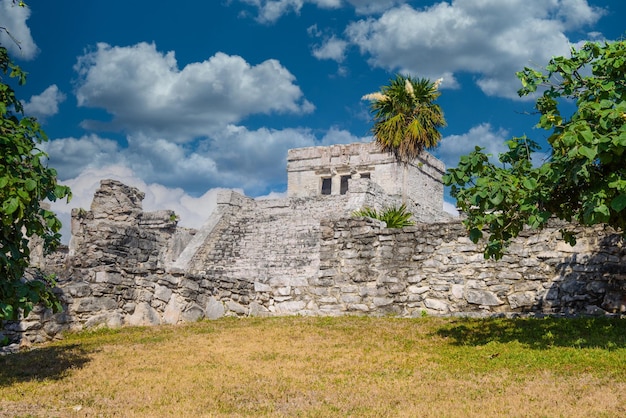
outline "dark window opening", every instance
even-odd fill
[[[344,175],[346,176],[341,176],[340,190],[340,194],[344,195],[345,194],[347,193],[348,189],[348,180],[352,177],[349,175]]]
[[[365,179],[369,179],[371,178],[370,173],[362,173],[361,172],[360,177]]]
[[[330,195],[331,193],[332,182],[331,178],[324,178],[322,179],[322,183],[321,194],[324,195]]]

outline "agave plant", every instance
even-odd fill
[[[403,204],[398,207],[389,207],[384,209],[380,212],[370,207],[365,207],[360,210],[354,211],[352,215],[355,217],[367,217],[385,222],[388,228],[401,228],[406,226],[410,226],[416,224],[410,220],[412,214],[407,209],[406,205]]]

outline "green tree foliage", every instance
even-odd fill
[[[362,98],[371,101],[370,109],[374,116],[373,133],[376,141],[382,150],[394,154],[398,160],[406,163],[416,158],[422,150],[435,147],[441,139],[441,134],[438,129],[446,124],[443,113],[439,105],[433,103],[439,96],[438,86],[441,81],[432,82],[427,79],[415,79],[409,76],[397,75],[395,79],[391,79],[389,85],[382,87],[381,92],[366,95]]]
[[[383,221],[386,223],[388,228],[402,228],[406,226],[414,225],[414,222],[410,220],[412,214],[408,212],[405,203],[398,207],[390,207],[383,210],[379,211],[369,207],[364,207],[363,209],[353,212],[353,217],[367,217]]]
[[[526,138],[515,138],[508,142],[509,151],[500,155],[501,165],[492,164],[480,148],[461,158],[459,165],[445,173],[444,183],[451,187],[451,195],[456,198],[458,208],[467,215],[465,223],[473,242],[479,242],[485,227],[489,232],[485,253],[486,257],[500,258],[509,241],[519,233],[525,225],[535,228],[542,228],[551,217],[583,225],[605,224],[624,232],[626,223],[626,42],[587,43],[579,49],[572,48],[571,57],[554,57],[543,71],[527,68],[516,74],[523,84],[519,94],[523,96],[534,93],[540,87],[545,89],[536,102],[536,108],[541,117],[537,126],[550,132],[548,139],[552,152],[540,167],[531,165],[532,154],[539,149],[536,143]],[[576,238],[570,230],[563,230],[564,238],[572,245]],[[576,106],[575,111],[568,113],[564,110],[574,102]]]
[[[6,49],[0,45],[0,228],[0,319],[15,319],[21,309],[26,316],[35,304],[41,303],[56,310],[60,309],[60,305],[51,289],[51,280],[44,279],[28,280],[24,278],[30,255],[29,237],[39,236],[46,251],[52,250],[59,244],[61,223],[52,212],[42,205],[42,201],[46,199],[50,201],[71,197],[70,188],[57,184],[57,174],[55,170],[44,165],[47,155],[37,147],[48,139],[35,119],[24,116],[22,104],[16,97],[13,88],[6,82],[5,77],[14,78],[20,86],[25,83],[26,73],[11,61]]]

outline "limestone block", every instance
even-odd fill
[[[341,305],[335,304],[325,304],[319,306],[319,310],[324,314],[322,315],[331,316],[337,316],[341,315],[345,308]]]
[[[424,297],[423,295],[417,294],[409,294],[407,297],[407,302],[412,303],[419,302],[423,301]]]
[[[159,325],[161,321],[159,316],[155,309],[151,307],[148,303],[144,302],[139,302],[136,307],[134,313],[126,318],[127,323],[132,326],[150,326]]]
[[[522,275],[518,272],[509,270],[506,270],[501,272],[496,275],[497,279],[502,280],[518,280],[522,279]]]
[[[41,329],[43,325],[42,325],[41,321],[37,320],[33,320],[35,321],[20,321],[17,326],[17,330],[22,331],[31,331]]]
[[[328,296],[330,293],[330,289],[332,288],[324,287],[319,288],[317,287],[311,287],[307,289],[308,293],[314,296]]]
[[[339,288],[340,292],[343,293],[358,293],[360,288],[359,286],[351,284],[347,284],[349,285],[341,285]]]
[[[453,284],[451,288],[451,292],[452,296],[456,299],[463,299],[464,287],[463,285],[457,284]]]
[[[309,281],[309,285],[311,286],[328,287],[333,286],[335,282],[332,278],[322,277],[318,278],[312,277]]]
[[[183,279],[180,283],[181,287],[191,290],[195,292],[199,291],[200,287],[198,283],[198,282],[191,280],[187,279]]]
[[[181,277],[179,276],[168,274],[158,275],[158,283],[162,285],[168,285],[176,286],[179,284]]]
[[[192,304],[186,308],[182,315],[182,319],[186,322],[196,322],[200,320],[204,317],[204,311],[201,307],[196,304]]]
[[[341,296],[341,300],[343,303],[354,304],[360,303],[362,299],[360,296],[352,294],[344,294]]]
[[[514,292],[535,291],[539,290],[542,286],[540,284],[532,281],[522,281],[518,282],[513,285],[513,290]]]
[[[225,309],[223,303],[217,300],[213,297],[209,297],[206,306],[205,310],[205,314],[206,318],[213,320],[223,317],[225,313]]]
[[[605,293],[608,289],[609,285],[607,281],[601,281],[595,280],[587,284],[586,289],[590,292],[600,294]]]
[[[559,298],[559,290],[558,286],[554,285],[550,286],[544,296],[544,300],[551,300],[553,301]]]
[[[476,289],[467,289],[465,294],[465,298],[468,303],[487,306],[496,306],[504,304],[494,293],[488,291]]]
[[[172,290],[167,287],[156,284],[155,286],[154,297],[159,300],[166,302],[169,302],[172,295]]]
[[[50,322],[45,323],[43,327],[43,331],[50,337],[53,338],[65,330],[69,329],[69,325],[67,324],[63,324],[52,321],[48,321]],[[1,338],[1,333],[0,335],[0,340]]]
[[[412,285],[414,286],[409,286],[407,289],[408,292],[414,294],[422,294],[430,290],[430,287],[428,286],[418,286]]]
[[[528,291],[524,292],[519,292],[511,294],[507,298],[510,305],[511,309],[515,309],[523,307],[529,307],[533,306],[536,302],[536,293]]]
[[[370,309],[367,304],[355,303],[355,304],[351,304],[347,305],[347,310],[351,311],[368,312],[370,311]]]
[[[91,211],[96,216],[104,214],[121,220],[125,220],[130,216],[135,216],[143,211],[141,203],[146,194],[133,187],[128,186],[118,181],[112,180],[101,180],[100,187],[96,192],[91,205]]]
[[[296,313],[302,310],[306,307],[306,303],[303,301],[286,301],[284,302],[276,303],[275,306],[276,312],[282,314],[291,314]]]
[[[64,289],[73,297],[80,298],[88,296],[91,294],[91,288],[89,284],[84,282],[80,282],[78,283],[74,283],[64,286]]]
[[[590,244],[588,239],[579,237],[576,241],[576,245],[572,246],[564,241],[558,241],[555,246],[554,250],[558,252],[579,254],[582,253],[587,253],[594,250]]]
[[[172,325],[176,324],[180,321],[182,312],[182,307],[175,295],[170,295],[169,300],[164,310],[163,315],[162,322],[165,324],[172,324]]]
[[[121,274],[117,273],[108,272],[102,271],[98,271],[95,275],[95,279],[96,283],[103,283],[118,284],[122,283],[122,279]]]
[[[553,251],[547,250],[548,251],[543,251],[536,253],[536,257],[539,259],[558,259],[562,257],[563,253],[557,251]]]
[[[480,289],[482,288],[482,284],[480,281],[476,280],[468,280],[466,284],[466,287],[469,289]]]
[[[123,320],[121,314],[117,312],[107,312],[90,317],[84,324],[85,328],[107,327],[110,328],[118,328],[122,326]]]
[[[448,304],[438,299],[430,299],[428,298],[424,300],[424,304],[427,308],[438,311],[445,312],[449,310],[449,308]]]
[[[270,312],[267,308],[260,304],[256,302],[252,302],[249,307],[250,311],[250,316],[268,316]]]
[[[509,284],[492,284],[494,285],[489,285],[489,290],[494,293],[499,295],[503,294],[508,293],[511,287]],[[537,287],[533,285],[522,285],[519,289],[514,287],[514,291],[537,290]]]
[[[151,302],[153,298],[153,293],[149,291],[145,290],[138,290],[137,297],[136,295],[137,302]]]
[[[406,289],[406,285],[403,283],[391,283],[393,284],[389,284],[385,287],[387,287],[389,293],[394,295],[402,292]]]
[[[274,290],[274,293],[279,296],[289,296],[291,293],[291,288],[290,286],[286,286],[284,287],[280,287]]]
[[[271,289],[270,285],[258,282],[254,282],[254,291],[257,292],[269,292],[272,290]]]
[[[407,278],[407,282],[413,284],[421,282],[424,278],[422,275],[414,275]]]
[[[604,310],[597,306],[593,305],[588,305],[586,306],[585,307],[585,313],[589,315],[606,315],[607,311]]]
[[[602,308],[609,312],[614,313],[622,313],[626,312],[626,291],[615,290],[607,291],[602,303]]]
[[[536,267],[540,265],[541,264],[537,258],[525,257],[521,259],[520,258],[519,265],[523,267]]]
[[[88,297],[79,300],[72,305],[71,306],[71,311],[78,313],[92,312],[96,312],[104,310],[112,310],[117,308],[117,302],[109,297]]]
[[[374,306],[378,307],[387,306],[393,304],[394,300],[394,299],[387,297],[374,297],[372,300]]]
[[[562,292],[570,294],[578,294],[582,292],[586,285],[586,283],[582,281],[578,280],[566,280],[561,282],[560,289]]]
[[[248,312],[247,308],[236,302],[229,299],[226,303],[226,308],[230,311],[235,313],[244,315],[248,313]]]

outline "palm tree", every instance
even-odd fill
[[[433,103],[440,94],[438,89],[441,79],[433,82],[425,78],[415,79],[409,76],[397,75],[395,79],[390,79],[390,84],[381,88],[381,92],[365,95],[363,99],[371,101],[370,109],[374,116],[373,134],[381,150],[394,154],[397,160],[406,164],[416,158],[423,149],[429,149],[435,147],[441,139],[441,134],[438,129],[446,125],[443,113],[439,105]]]

